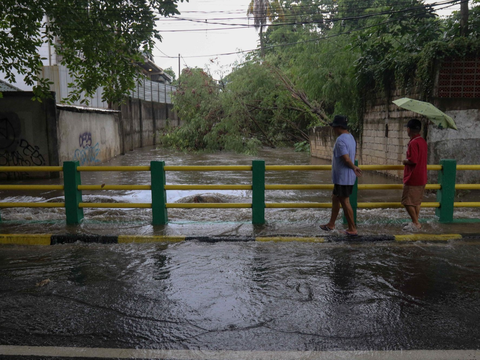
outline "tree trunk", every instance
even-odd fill
[[[466,37],[468,34],[468,19],[469,15],[468,0],[462,0],[461,3],[460,11],[461,15],[460,26],[460,32],[461,36]]]
[[[262,60],[265,56],[264,40],[263,35],[263,25],[260,25],[260,39],[261,55]]]

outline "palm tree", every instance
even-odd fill
[[[267,25],[267,19],[271,22],[277,17],[283,20],[284,16],[284,12],[279,0],[251,0],[248,8],[247,15],[253,15],[254,19],[254,25],[256,29],[260,28],[260,35],[261,57],[263,58],[265,55],[264,43],[263,34],[263,27]]]

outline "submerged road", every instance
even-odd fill
[[[117,358],[168,359],[479,359],[480,337],[480,241],[453,240],[439,243],[422,242],[408,243],[322,243],[228,242],[208,243],[193,241],[170,244],[90,244],[80,243],[49,246],[0,246],[0,359],[112,359]]]

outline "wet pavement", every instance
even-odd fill
[[[203,358],[194,352],[214,351],[241,352],[273,352],[277,354],[294,351],[309,353],[345,351],[362,352],[368,355],[380,351],[388,358],[388,351],[409,350],[472,350],[480,347],[480,263],[480,243],[461,241],[442,243],[305,244],[301,243],[204,243],[191,241],[175,244],[74,244],[43,247],[3,246],[0,255],[0,344],[32,347],[188,350],[191,359]]]

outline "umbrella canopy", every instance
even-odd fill
[[[412,99],[408,98],[399,98],[401,99],[394,100],[393,103],[400,107],[417,113],[423,115],[429,119],[440,128],[451,128],[457,130],[457,126],[452,118],[441,111],[430,103]]]

